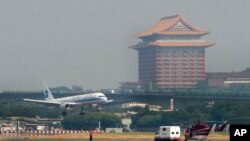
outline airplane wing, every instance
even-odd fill
[[[25,101],[35,103],[46,105],[54,106],[58,106],[62,103],[58,102],[53,102],[41,100],[25,99],[23,100]]]
[[[76,102],[67,102],[63,103],[59,102],[46,101],[42,100],[26,99],[23,100],[25,101],[35,103],[44,105],[55,106],[60,106],[62,104],[66,104],[70,106],[75,107],[81,106],[94,104],[97,103],[96,101],[86,102],[74,103]]]
[[[70,102],[64,102],[66,103],[58,102],[46,101],[40,100],[28,99],[24,99],[24,101],[28,102],[32,102],[33,103],[45,105],[50,106],[60,107],[61,105],[65,105],[63,106],[67,105],[71,107],[75,107],[80,106],[78,103]]]
[[[67,105],[71,107],[79,107],[89,105],[96,104],[101,103],[99,104],[104,104],[113,102],[113,100],[109,100],[102,103],[99,102],[101,101],[94,101],[78,102],[62,102],[48,101],[40,100],[28,99],[24,99],[24,101],[35,103],[44,105],[53,106],[57,106],[55,107],[59,106],[58,107],[62,105]]]
[[[105,103],[112,103],[113,101],[114,100],[109,100]]]

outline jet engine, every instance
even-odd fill
[[[93,104],[91,105],[93,108],[97,108],[95,109],[99,111],[101,110],[101,106],[98,104]]]
[[[101,108],[101,106],[97,104],[96,107],[97,110],[100,111],[101,111],[102,106]]]
[[[59,106],[60,108],[69,110],[70,109],[70,105],[66,103],[64,104],[62,104]]]

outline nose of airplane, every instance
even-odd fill
[[[106,102],[107,100],[107,98],[104,94],[100,93],[96,96],[99,98],[99,99]]]
[[[101,98],[104,99],[102,100],[107,101],[107,97],[106,96]]]

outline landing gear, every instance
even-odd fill
[[[65,112],[64,110],[61,114],[62,116],[66,116],[67,114],[66,110]]]
[[[101,111],[101,106],[97,104],[96,107],[97,111]]]
[[[84,111],[84,107],[81,107],[81,112],[78,114],[81,115],[81,116],[85,114]]]

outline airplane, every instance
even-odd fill
[[[102,93],[93,93],[78,95],[74,96],[70,96],[61,98],[54,98],[46,83],[44,83],[44,88],[43,92],[44,96],[44,100],[26,99],[24,99],[24,101],[29,102],[45,105],[51,107],[58,107],[64,109],[64,113],[63,111],[62,115],[67,115],[66,109],[67,110],[74,108],[81,107],[81,111],[80,115],[83,115],[83,107],[85,106],[89,106],[96,107],[97,110],[101,110],[101,104],[104,104],[113,102],[113,100],[108,100],[106,96]]]

